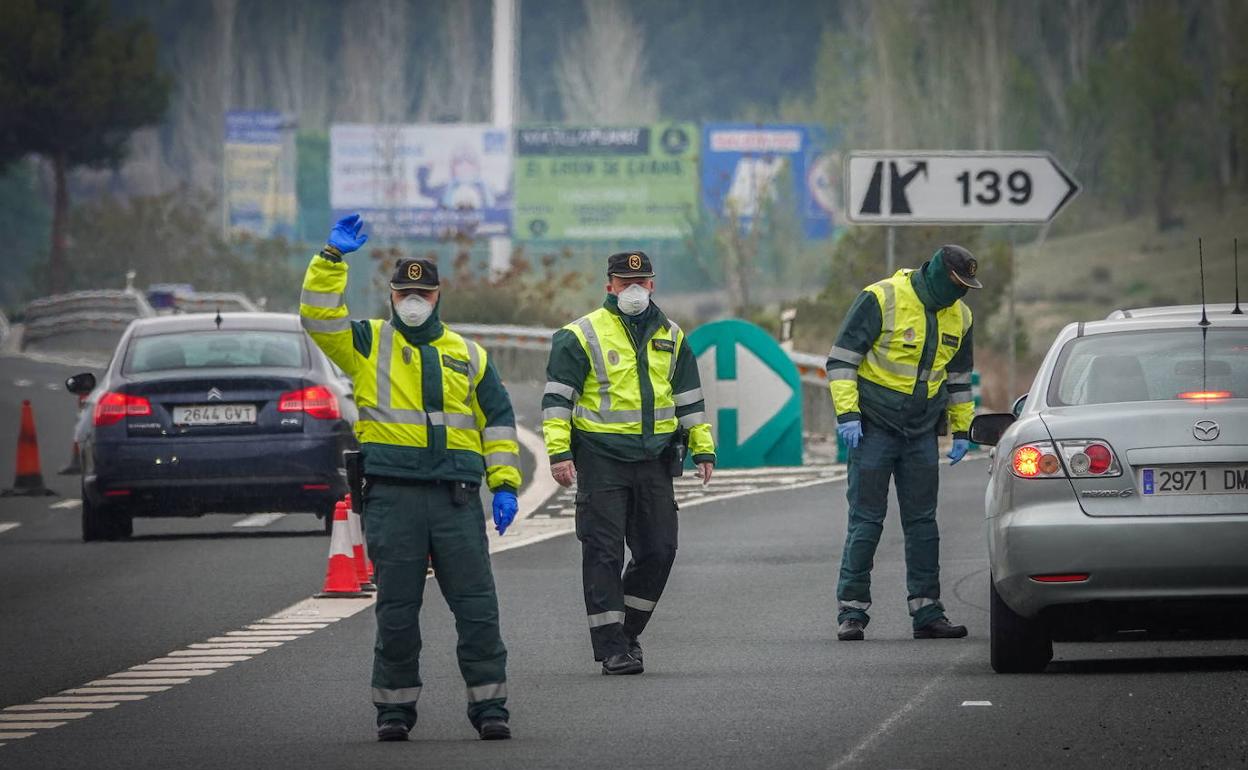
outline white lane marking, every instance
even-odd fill
[[[141,684],[152,685],[177,685],[184,684],[192,680],[189,678],[172,678],[145,680]],[[96,680],[86,683],[85,687],[112,687],[124,684],[124,680],[118,680],[109,678],[105,679]]]
[[[68,712],[45,711],[40,712],[31,712],[15,714],[0,714],[0,721],[8,722],[23,721],[33,721],[62,720],[80,719],[91,715],[91,711]],[[12,727],[10,724],[6,727]]]
[[[244,659],[257,655],[267,650],[263,648],[248,649],[229,648],[225,649],[213,649],[179,650],[170,652],[167,657],[179,658],[182,657],[192,657],[196,658],[218,656],[244,656]],[[225,657],[221,659],[229,660],[231,657]]]
[[[969,700],[961,702],[961,706],[966,707],[988,707],[992,706],[991,701],[973,701]]]
[[[828,765],[828,770],[837,770],[855,761],[875,742],[887,733],[926,698],[928,694],[944,681],[957,665],[977,652],[976,648],[969,647],[939,673],[928,681],[923,687],[842,757]]]
[[[29,387],[34,384],[32,380],[23,378],[13,380],[13,385],[16,387]]]
[[[226,638],[247,638],[265,636],[297,637],[311,634],[314,629],[294,628],[284,626],[268,625],[253,629],[249,626],[247,629],[227,632]]]
[[[326,624],[285,624],[270,623],[266,624],[255,624],[246,626],[246,630],[288,632],[307,631],[309,632],[327,627]]]
[[[286,513],[258,513],[246,517],[232,524],[234,528],[256,528],[266,526],[285,517]]]
[[[262,649],[280,646],[284,642],[252,641],[230,641],[226,642],[198,643],[188,645],[188,649],[197,650],[226,649]]]
[[[68,722],[62,722],[39,721],[33,722],[7,723],[3,726],[9,728],[32,729],[51,729],[65,725]]]
[[[225,663],[242,662],[250,659],[255,656],[249,655],[229,655],[227,656],[205,657],[206,656],[183,657],[163,657],[154,659],[148,663],[155,664],[161,664],[180,663],[190,665],[196,663],[211,663],[220,662]]]
[[[36,732],[8,732],[0,730],[0,741],[5,740],[12,740],[21,739],[36,735]],[[6,744],[0,743],[0,747]]]
[[[131,670],[138,671],[199,671],[211,669],[221,669],[230,667],[234,663],[213,661],[214,662],[197,662],[173,664],[167,663],[140,664],[132,667]]]
[[[162,671],[145,671],[129,670],[112,674],[108,678],[112,680],[151,679],[162,679],[170,676],[185,677],[203,676],[216,673],[216,669],[199,669],[171,670],[167,669]]]
[[[275,633],[262,634],[258,633],[256,635],[212,637],[205,641],[209,643],[240,643],[250,645],[250,644],[276,642],[281,643],[295,640],[299,638],[299,635]]]
[[[67,499],[52,504],[48,507],[51,509],[71,509],[80,507],[82,503],[81,499]]]
[[[46,383],[45,388],[50,391],[60,391],[64,386],[60,383],[51,382],[53,383]]]
[[[127,694],[113,693],[105,695],[50,696],[38,699],[38,703],[80,703],[117,701],[118,702],[143,700],[151,696],[147,694]],[[163,690],[168,688],[159,688]]]
[[[92,695],[100,693],[111,694],[156,693],[171,689],[171,686],[154,686],[150,681],[141,686],[123,686],[111,687],[107,686],[93,687],[73,688],[62,691],[62,694],[88,694]]]
[[[3,712],[25,712],[49,710],[81,711],[85,710],[108,709],[116,707],[120,703],[111,701],[86,704],[42,704],[36,703],[11,706],[4,708]]]
[[[0,533],[2,533],[16,528],[21,526],[21,523],[17,522],[0,522]]]

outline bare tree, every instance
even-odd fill
[[[645,49],[642,30],[626,4],[620,0],[583,0],[586,24],[579,34],[563,39],[555,68],[556,82],[565,120],[569,122],[617,123],[653,121],[659,117],[658,89],[645,72]]]
[[[490,96],[490,86],[485,47],[480,45],[476,32],[480,21],[474,17],[472,0],[451,0],[440,37],[442,44],[441,56],[429,62],[425,68],[417,119],[422,122],[445,121],[473,122],[486,119]]]

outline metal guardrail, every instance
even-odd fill
[[[23,349],[32,343],[44,342],[71,334],[120,334],[135,319],[156,316],[155,312],[142,294],[132,290],[92,290],[55,295],[34,300],[27,304],[24,313]]]

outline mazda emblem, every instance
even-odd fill
[[[208,391],[207,398],[209,400],[221,400],[223,397],[222,391],[214,387]]]
[[[1197,440],[1206,441],[1212,441],[1218,438],[1220,434],[1220,428],[1218,424],[1211,420],[1202,420],[1195,423],[1193,427],[1193,435]]]

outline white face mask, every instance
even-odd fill
[[[417,295],[407,295],[395,307],[396,312],[402,322],[410,327],[419,327],[427,321],[433,312],[433,305],[425,299]]]
[[[626,315],[633,316],[640,314],[649,306],[650,298],[650,291],[640,284],[633,284],[618,293],[617,297],[619,310]]]

